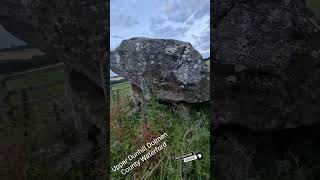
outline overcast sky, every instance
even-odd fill
[[[134,37],[140,37],[161,38],[181,40],[189,42],[201,53],[203,57],[209,57],[210,51],[210,0],[111,0],[110,5],[110,19],[111,49],[115,49],[120,44],[122,40]]]

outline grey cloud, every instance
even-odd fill
[[[188,18],[190,15],[191,14],[184,10],[178,10],[176,11],[169,16],[168,19],[175,22],[185,22]]]
[[[206,58],[210,56],[210,52],[203,52],[200,54],[204,57],[202,58]]]
[[[190,19],[188,20],[187,20],[186,24],[189,25],[193,25],[194,21],[194,19]]]
[[[200,36],[192,35],[195,40],[195,44],[194,45],[198,50],[203,51],[210,51],[210,30],[208,30],[204,31],[202,34],[198,35]]]
[[[122,39],[124,37],[117,35],[111,35],[112,38]]]
[[[140,22],[138,22],[136,17],[129,16],[122,14],[117,14],[119,15],[115,15],[111,18],[111,23],[110,21],[111,26],[130,27],[140,24],[138,23]]]
[[[150,20],[150,27],[152,31],[157,29],[163,25],[166,21],[166,19],[160,16],[156,17],[152,17]]]
[[[158,17],[153,17],[150,19],[151,23],[151,24],[158,25],[162,25],[166,20],[166,19],[160,16],[156,16]]]
[[[150,29],[153,34],[160,37],[165,38],[176,38],[176,36],[183,35],[187,30],[188,32],[189,27],[185,26],[179,27],[174,27],[170,25],[168,25],[164,26],[167,20],[166,18],[159,16],[157,17],[152,17],[150,20]]]
[[[208,51],[210,48],[210,41],[208,40],[209,41],[204,41],[200,44],[198,45],[200,46],[198,46],[201,51]]]
[[[200,18],[205,15],[209,15],[210,11],[210,1],[208,0],[200,0],[202,1],[196,0],[185,0],[177,1],[167,0],[164,5],[164,13],[168,18],[170,20],[176,22],[185,22],[193,13],[195,14],[193,18]],[[190,21],[189,24],[191,23]]]
[[[209,5],[211,4],[207,3],[204,3],[200,9],[198,10],[197,11],[194,15],[194,18],[197,19],[202,17],[206,15],[210,15],[210,7]]]
[[[154,29],[153,32],[154,34],[163,38],[173,38],[180,35],[182,35],[189,29],[186,27],[180,27],[176,28],[171,26],[165,26],[165,27],[157,29]]]

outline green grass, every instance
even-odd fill
[[[122,96],[129,96],[131,91],[130,84],[128,81],[126,82],[125,82],[114,84],[110,87],[112,87],[111,90],[111,100],[117,99]]]
[[[128,82],[122,82],[124,83],[120,83],[112,85],[112,89],[113,91],[117,90],[126,89],[130,88],[130,83]]]
[[[40,70],[23,73],[15,76],[11,76],[7,79],[6,84],[6,89],[0,89],[0,93],[5,93],[11,92],[11,93],[7,102],[8,105],[22,105],[22,90],[25,90],[27,97],[27,101],[38,101],[40,98],[54,96],[60,94],[64,92],[64,71],[63,66],[56,66],[56,67]],[[63,97],[63,93],[61,96]]]
[[[140,167],[125,175],[118,171],[114,172],[110,170],[112,179],[142,179],[148,177],[148,179],[196,179],[209,179],[210,170],[209,165],[209,113],[204,111],[193,111],[190,119],[184,119],[178,115],[175,109],[171,106],[160,104],[157,102],[150,103],[147,107],[137,111],[131,99],[127,95],[131,92],[129,82],[125,82],[112,85],[112,94],[115,95],[118,90],[120,95],[117,101],[112,101],[111,108],[111,125],[110,129],[111,133],[111,156],[111,166],[115,165],[125,159],[128,155],[133,153],[144,144],[151,141],[147,137],[157,137],[165,132],[169,136],[163,141],[167,143],[167,147]],[[172,160],[172,157],[191,152],[200,152],[204,154],[204,159],[185,163],[181,160]],[[206,61],[206,65],[210,65],[210,61]]]
[[[150,137],[157,137],[165,132],[169,136],[163,141],[167,143],[167,147],[150,160],[146,162],[139,168],[131,172],[127,175],[122,175],[119,171],[115,172],[111,171],[112,179],[136,179],[140,179],[147,176],[151,179],[189,179],[196,180],[209,179],[209,174],[210,170],[209,165],[209,117],[208,112],[198,111],[193,111],[190,119],[184,119],[179,116],[173,107],[153,102],[145,108],[140,111],[134,113],[130,112],[134,107],[129,99],[123,98],[116,103],[112,104],[111,111],[111,166],[116,164],[125,159],[128,155],[133,153],[144,144],[150,141]],[[172,160],[172,157],[191,152],[200,152],[204,154],[204,159],[185,163],[180,160]]]
[[[7,138],[16,143],[22,145],[21,154],[18,155],[23,157],[21,160],[22,168],[29,172],[34,172],[35,168],[40,167],[39,171],[47,171],[46,167],[38,165],[35,159],[29,159],[32,155],[34,149],[35,151],[41,149],[54,151],[54,146],[63,142],[62,133],[66,130],[62,128],[64,123],[68,123],[64,117],[67,114],[61,114],[61,121],[56,121],[55,113],[52,108],[55,103],[59,107],[58,111],[65,109],[66,113],[69,110],[65,108],[64,84],[64,73],[63,66],[53,66],[53,67],[32,71],[25,72],[18,75],[10,76],[10,78],[6,78],[7,76],[2,75],[1,79],[6,79],[6,86],[0,88],[0,93],[4,96],[8,94],[8,91],[12,92],[5,101],[5,106],[2,102],[0,118],[2,120],[0,124],[0,142]],[[26,179],[46,179],[37,173],[26,173],[24,177]],[[29,103],[25,103],[22,94],[24,88]],[[47,85],[55,82],[59,82],[52,85]],[[34,89],[31,87],[37,87]]]
[[[51,167],[63,157],[67,155],[74,144],[78,143],[74,131],[74,122],[72,118],[72,113],[70,105],[66,103],[64,92],[64,71],[63,66],[53,66],[49,68],[42,68],[25,72],[12,76],[8,79],[4,76],[0,77],[1,78],[7,79],[5,87],[0,88],[0,93],[7,93],[8,91],[14,91],[18,93],[11,94],[5,102],[5,106],[0,113],[0,119],[2,120],[0,124],[0,146],[6,146],[5,140],[10,138],[10,142],[14,142],[22,146],[19,153],[21,167],[19,167],[19,172],[25,180],[50,179],[81,179],[85,178],[89,179],[94,176],[95,171],[86,167],[86,163],[90,162],[73,163],[70,171],[66,172],[58,170],[53,170],[58,167]],[[26,92],[29,101],[38,101],[33,103],[23,104],[23,100],[21,90],[27,88]],[[13,112],[10,116],[9,111]],[[25,116],[27,111],[28,117]]]
[[[58,66],[48,69],[46,69],[38,71],[27,73],[10,78],[7,83],[8,89],[13,91],[13,90],[17,91],[26,88],[37,86],[51,82],[62,81],[64,80],[64,71],[63,66]]]
[[[112,77],[111,76],[110,81],[118,81],[123,79],[125,78],[118,76],[120,77]]]

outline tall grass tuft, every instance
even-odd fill
[[[112,179],[189,179],[198,180],[209,179],[209,126],[209,119],[208,112],[198,110],[191,113],[191,117],[187,120],[180,117],[173,106],[165,105],[155,101],[138,110],[134,106],[130,99],[126,98],[122,98],[118,101],[112,102],[111,109],[111,158],[111,166],[115,165],[127,158],[128,155],[133,153],[143,145],[166,132],[169,135],[161,142],[165,142],[168,146],[140,166],[124,176],[120,171],[114,172],[110,170]],[[196,153],[201,152],[205,157],[201,160],[197,160],[185,163],[181,160],[172,160],[174,156],[185,154],[191,152]],[[129,161],[126,167],[131,164]]]

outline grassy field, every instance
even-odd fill
[[[53,106],[61,106],[65,103],[64,90],[64,84],[63,65],[59,65],[51,68],[44,68],[36,71],[16,74],[17,75],[3,76],[1,78],[3,83],[0,89],[1,98],[4,103],[0,103],[1,117],[7,120],[1,122],[0,127],[2,135],[11,135],[9,134],[18,132],[16,128],[23,127],[27,131],[36,136],[37,131],[35,127],[32,131],[24,127],[26,119],[30,126],[36,127],[38,122],[41,127],[41,122],[45,121],[46,115],[50,118],[51,116]]]
[[[9,76],[8,77],[7,86],[9,91],[18,91],[22,89],[29,88],[37,86],[39,86],[47,84],[51,82],[56,82],[60,81],[63,88],[64,74],[63,64],[59,64],[54,66],[50,66],[47,68],[43,67],[36,70],[19,73],[13,74]]]
[[[111,86],[111,102],[115,101],[113,100],[119,100],[123,95],[123,97],[127,97],[130,96],[131,91],[130,87],[130,83],[128,81],[126,82],[125,82],[114,84]]]
[[[16,165],[18,167],[11,167],[13,170],[18,169],[20,170],[15,174],[23,176],[16,179],[47,179],[49,175],[47,167],[43,161],[51,162],[64,153],[67,149],[67,144],[74,142],[74,137],[70,126],[74,126],[71,118],[70,109],[66,103],[64,92],[64,78],[63,65],[57,65],[17,74],[8,76],[1,75],[1,82],[0,93],[1,97],[0,110],[0,117],[1,121],[0,126],[0,153],[8,158],[8,164]],[[0,162],[0,167],[2,167],[2,162]],[[5,149],[11,149],[11,152]]]
[[[57,66],[53,66],[48,68],[44,68],[24,73],[18,73],[14,75],[7,76],[6,81],[6,87],[0,89],[0,93],[4,94],[8,94],[6,101],[7,105],[12,106],[15,108],[20,109],[24,106],[23,101],[31,102],[29,105],[36,109],[42,109],[47,107],[40,104],[42,103],[31,103],[37,101],[41,102],[41,98],[47,98],[51,96],[53,98],[57,96],[63,98],[64,98],[64,78],[63,65],[59,65]],[[38,110],[30,114],[35,115],[42,112]],[[48,103],[47,99],[42,102]]]
[[[117,77],[112,77],[111,76],[110,81],[118,81],[124,79],[124,78],[119,76]]]
[[[113,91],[125,89],[129,89],[130,87],[130,86],[129,82],[122,82],[124,83],[120,83],[112,85],[112,89]]]
[[[128,155],[133,153],[143,145],[162,134],[167,133],[168,137],[165,140],[167,147],[144,163],[124,176],[120,171],[115,171],[110,170],[112,179],[170,179],[174,180],[187,179],[198,180],[209,179],[210,170],[209,163],[209,113],[204,109],[192,110],[190,118],[186,119],[181,117],[173,106],[164,105],[157,102],[153,102],[141,109],[137,108],[130,97],[130,86],[129,82],[125,82],[112,85],[111,97],[113,98],[110,115],[111,119],[110,126],[111,142],[110,146],[111,152],[111,166],[115,165],[127,158]],[[185,163],[181,160],[172,160],[174,156],[190,153],[191,152],[196,153],[200,152],[204,155],[204,159]],[[125,167],[132,165],[129,162]],[[210,66],[210,61],[205,62]]]

